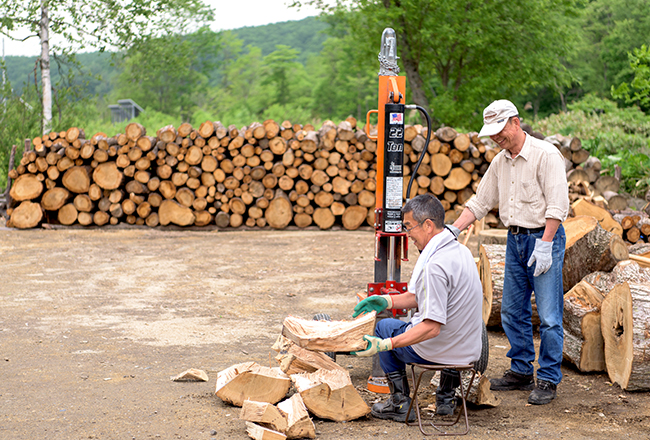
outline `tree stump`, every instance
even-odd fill
[[[615,286],[607,295],[603,301],[601,312],[601,325],[603,333],[607,370],[610,380],[620,385],[623,390],[650,390],[650,334],[647,326],[650,321],[650,288],[648,284],[622,283]]]
[[[571,362],[582,372],[605,371],[604,344],[601,329],[601,305],[604,298],[603,294],[592,285],[582,280],[564,295],[564,313],[563,317],[564,339],[563,353],[565,358]]]
[[[370,409],[353,386],[348,372],[339,370],[318,370],[317,372],[291,375],[291,379],[295,387],[302,398],[307,409],[318,417],[338,422],[354,420],[368,414]]]
[[[228,367],[217,374],[216,395],[226,402],[241,407],[245,400],[251,400],[275,404],[285,397],[291,385],[291,379],[278,368],[272,368],[261,366],[254,362],[245,362]]]

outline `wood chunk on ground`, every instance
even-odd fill
[[[284,319],[282,335],[291,340],[299,346],[310,350],[328,352],[348,352],[366,349],[367,343],[363,338],[364,335],[374,335],[376,313],[374,311],[351,321],[323,321],[307,320],[290,316]]]
[[[477,371],[473,382],[468,394],[467,393],[466,401],[478,406],[483,406],[496,407],[502,402],[490,389],[490,383],[488,378]],[[471,376],[471,372],[466,372],[462,376],[463,390],[466,394]],[[431,385],[435,388],[439,387],[440,374],[435,374],[430,381]],[[460,398],[460,387],[456,389],[456,393]]]
[[[316,438],[315,426],[309,415],[307,409],[300,394],[296,393],[289,398],[277,404],[277,409],[287,418],[287,428],[285,432],[288,439],[305,438]]]
[[[202,370],[198,369],[193,369],[193,368],[185,371],[176,376],[169,378],[173,381],[189,381],[187,382],[196,381],[201,381],[208,382],[209,378],[206,372]]]
[[[287,438],[285,434],[264,427],[251,422],[246,422],[247,434],[255,440],[283,440]]]
[[[276,403],[285,397],[291,385],[291,378],[278,368],[272,368],[261,366],[255,362],[244,362],[230,367],[217,373],[216,395],[226,402],[241,407],[245,400],[249,400],[272,403]]]
[[[277,407],[269,403],[246,400],[243,403],[240,415],[240,419],[261,424],[266,427],[284,434],[287,428],[287,420]]]
[[[318,417],[340,422],[353,420],[368,414],[371,411],[352,384],[349,373],[339,370],[318,370],[317,372],[291,375],[291,380],[303,399],[305,405],[310,412]]]

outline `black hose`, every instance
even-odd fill
[[[407,187],[406,198],[407,202],[410,198],[412,184],[416,175],[418,169],[424,157],[424,153],[427,151],[430,139],[431,133],[431,122],[430,117],[428,113],[423,107],[416,105],[408,105],[407,108],[415,108],[424,114],[427,121],[427,134],[425,143],[423,148],[421,152],[420,151],[420,156],[414,168],[411,173],[411,177]]]

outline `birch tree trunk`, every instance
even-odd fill
[[[42,113],[43,117],[42,122],[42,133],[50,133],[52,126],[52,94],[50,68],[49,47],[49,23],[48,0],[42,0],[41,5],[41,17],[39,35],[41,43],[41,57],[40,61],[41,69],[42,95]]]

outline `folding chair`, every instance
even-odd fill
[[[406,424],[410,426],[414,426],[416,422],[409,422],[408,418],[412,409],[414,410],[417,416],[417,424],[423,435],[428,436],[436,435],[441,436],[466,435],[469,431],[469,425],[466,404],[466,400],[476,375],[476,371],[473,364],[461,365],[438,365],[418,364],[414,363],[410,364],[411,368],[414,388],[412,401],[407,412],[406,420]],[[418,402],[417,394],[422,377],[426,371],[440,371],[444,369],[458,370],[461,376],[460,385],[460,393],[462,401],[462,407],[454,421],[450,422],[428,423],[437,431],[426,432],[423,425]],[[447,432],[441,428],[454,426],[460,421],[461,415],[464,416],[465,424],[465,430],[457,432]],[[470,370],[472,374],[466,390],[463,389],[462,373]],[[416,378],[416,367],[422,370]]]

